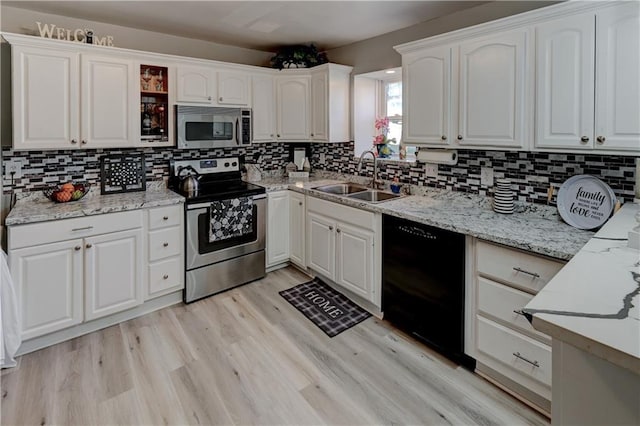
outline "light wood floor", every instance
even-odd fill
[[[22,357],[19,368],[5,371],[2,377],[1,424],[74,424],[78,425],[109,424],[294,424],[504,424],[548,424],[548,420],[472,373],[447,361],[393,329],[388,323],[371,318],[333,338],[327,336],[278,295],[278,291],[309,280],[306,276],[291,267],[268,274],[265,279],[189,305],[178,305]]]

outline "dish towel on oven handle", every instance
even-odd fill
[[[209,242],[215,242],[248,234],[253,231],[253,201],[252,197],[240,197],[232,199],[213,201],[210,206],[210,223]]]

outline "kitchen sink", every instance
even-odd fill
[[[372,190],[364,192],[360,192],[348,195],[349,198],[361,200],[374,203],[379,202],[385,201],[398,198],[402,196],[401,194],[396,194],[384,192],[376,190]]]
[[[333,184],[321,186],[313,188],[313,189],[327,193],[339,195],[345,195],[359,193],[367,191],[366,187],[357,184],[349,183],[339,183],[337,184]]]

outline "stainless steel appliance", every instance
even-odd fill
[[[382,304],[384,318],[401,329],[413,335],[453,360],[471,369],[475,368],[475,360],[464,354],[465,261],[465,235],[386,215],[383,215],[383,225]]]
[[[176,113],[177,149],[205,149],[209,148],[247,146],[251,144],[252,136],[251,125],[252,121],[251,108],[232,108],[177,105],[175,109]]]
[[[241,181],[240,159],[236,157],[228,158],[213,158],[178,161],[170,160],[169,188],[186,197],[185,208],[186,278],[185,282],[184,301],[188,303],[257,279],[265,277],[265,243],[266,197],[265,188]],[[239,210],[229,211],[229,219],[217,220],[218,206],[240,205],[241,200],[251,221],[243,221],[245,228],[243,233],[234,233],[235,225],[232,220],[237,217]],[[197,191],[182,191],[180,173],[189,166],[200,176]],[[219,231],[222,237],[212,239],[213,228]]]

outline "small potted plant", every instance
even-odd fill
[[[289,68],[308,68],[323,64],[328,62],[327,55],[323,52],[319,52],[314,44],[307,45],[296,45],[283,47],[276,55],[271,58],[271,66],[278,69]]]

